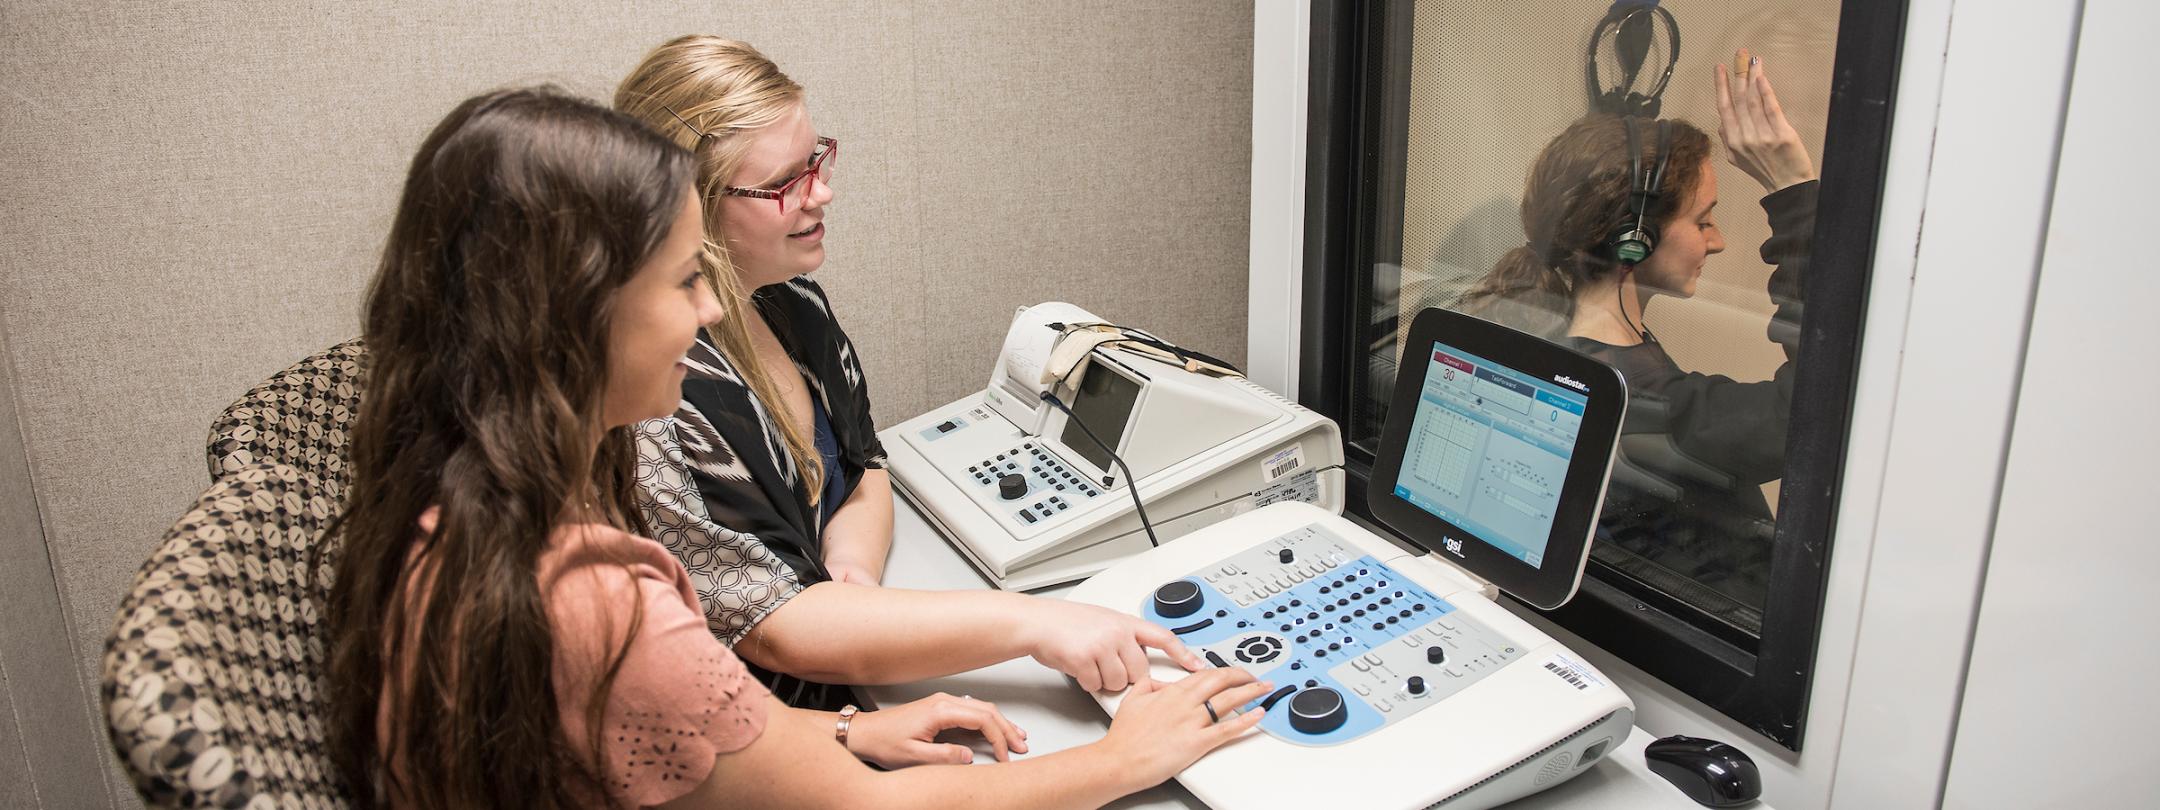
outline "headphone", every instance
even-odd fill
[[[1662,98],[1679,58],[1681,35],[1673,15],[1658,4],[1658,0],[1616,0],[1593,29],[1584,58],[1585,85],[1594,109],[1608,113],[1657,118]],[[1612,48],[1618,72],[1609,87],[1600,74],[1599,63],[1601,48]],[[1645,63],[1661,29],[1667,46],[1666,63],[1661,70]],[[1633,89],[1647,66],[1658,76],[1644,92]]]
[[[1647,175],[1643,170],[1643,159],[1635,117],[1623,117],[1630,160],[1629,189],[1626,206],[1605,245],[1611,256],[1625,266],[1630,268],[1648,258],[1654,250],[1656,241],[1648,215],[1650,207],[1661,194],[1662,179],[1668,163],[1671,126],[1669,120],[1658,119],[1655,167]]]

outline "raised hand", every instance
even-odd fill
[[[1735,55],[1736,71],[1731,73],[1722,62],[1716,69],[1719,134],[1731,162],[1772,192],[1815,178],[1817,173],[1804,144],[1785,116],[1760,60],[1743,48]]]
[[[934,742],[936,736],[949,729],[967,729],[980,733],[990,743],[995,760],[1009,762],[1011,753],[1027,753],[1026,733],[1004,716],[993,703],[939,693],[880,711],[859,713],[852,721],[847,747],[857,756],[889,770],[925,764],[967,764],[973,762],[974,750],[965,745]]]
[[[1095,606],[1043,598],[1032,600],[1026,624],[1029,629],[1029,645],[1033,659],[1074,678],[1087,691],[1116,691],[1150,679],[1146,648],[1159,649],[1187,670],[1198,671],[1203,662],[1166,629],[1138,618]]]

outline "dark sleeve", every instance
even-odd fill
[[[876,434],[868,383],[856,348],[841,326],[829,298],[818,283],[805,276],[788,282],[809,293],[818,311],[802,315],[818,319],[818,335],[813,338],[826,346],[826,362],[816,366],[830,405],[828,410],[844,462],[851,475],[859,475],[862,470],[885,468],[886,453]]]
[[[1760,484],[1783,476],[1793,382],[1793,363],[1789,360],[1778,368],[1772,380],[1744,384],[1725,376],[1685,373],[1665,386],[1664,393],[1670,405],[1671,431],[1676,446],[1688,455],[1732,476],[1741,484]]]
[[[849,451],[850,460],[866,469],[884,469],[886,465],[886,453],[877,435],[877,428],[874,422],[867,378],[859,362],[859,355],[846,335],[840,331],[836,323],[833,331],[838,347],[843,375],[848,381],[848,397],[852,402],[853,432],[859,439]]]
[[[687,402],[674,418],[648,420],[636,425],[638,504],[655,538],[682,563],[697,595],[709,630],[729,646],[739,643],[754,626],[801,591],[805,581],[818,581],[799,572],[808,567],[802,560],[786,560],[776,551],[792,548],[782,537],[772,544],[742,521],[739,498],[717,497],[741,492],[718,483],[730,468],[745,469],[723,459],[731,453],[724,440],[714,445],[715,433],[699,424],[704,418]],[[776,521],[761,521],[787,535],[794,532]]]
[[[1768,292],[1776,308],[1767,328],[1767,337],[1782,346],[1789,361],[1797,352],[1805,298],[1805,270],[1809,260],[1816,213],[1819,181],[1809,180],[1772,193],[1761,200],[1773,233],[1761,248],[1762,261],[1775,267],[1768,284]]]
[[[821,551],[800,482],[787,458],[774,416],[752,393],[738,369],[702,334],[685,358],[691,369],[683,384],[681,402],[671,422],[683,468],[698,495],[697,514],[714,527],[752,538],[789,566],[803,585],[823,580]]]
[[[1741,383],[1721,375],[1687,373],[1665,386],[1671,409],[1674,440],[1679,449],[1752,485],[1782,477],[1795,371],[1805,293],[1805,273],[1814,228],[1818,182],[1811,180],[1772,193],[1761,200],[1773,233],[1760,249],[1764,262],[1775,265],[1767,290],[1776,308],[1766,328],[1768,338],[1782,346],[1787,357],[1767,382]]]
[[[1757,485],[1783,476],[1786,445],[1805,292],[1804,281],[1815,217],[1817,181],[1808,181],[1770,194],[1762,199],[1773,233],[1760,250],[1765,262],[1776,265],[1767,287],[1776,309],[1766,329],[1769,338],[1783,347],[1787,358],[1767,381],[1743,383],[1725,376],[1683,371],[1660,350],[1623,351],[1622,358],[1607,358],[1622,370],[1639,394],[1666,403],[1667,428],[1675,447],[1689,457],[1734,477],[1739,484]]]

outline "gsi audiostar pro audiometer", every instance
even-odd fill
[[[1072,304],[1053,302],[1021,309],[1013,319],[986,389],[879,433],[896,487],[987,577],[1003,590],[1027,590],[1081,579],[1137,552],[1223,519],[1276,501],[1300,501],[1337,513],[1343,506],[1342,440],[1335,424],[1227,369],[1138,330],[1117,327]],[[1145,528],[1133,493],[1136,488],[1151,527]]]
[[[1213,666],[1244,668],[1280,688],[1240,710],[1266,709],[1260,732],[1211,752],[1177,777],[1194,795],[1219,810],[1356,806],[1384,810],[1485,808],[1559,784],[1593,766],[1632,731],[1632,703],[1612,682],[1567,649],[1495,602],[1495,586],[1536,607],[1557,607],[1579,585],[1628,394],[1617,371],[1559,346],[1463,315],[1429,308],[1414,321],[1367,491],[1373,515],[1423,551],[1414,554],[1333,513],[1295,502],[1273,505],[1226,520],[1117,564],[1074,589],[1069,598],[1136,614],[1170,629]],[[1154,677],[1174,681],[1183,673],[1156,655]],[[1097,700],[1113,714],[1122,695],[1098,694]]]

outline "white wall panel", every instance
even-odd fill
[[[2160,798],[2160,775],[2144,752],[2160,719],[2160,697],[2150,682],[2160,667],[2160,593],[2150,582],[2160,567],[2160,498],[2156,498],[2160,429],[2151,416],[2160,391],[2152,308],[2160,293],[2149,234],[2160,217],[2160,163],[2152,155],[2150,39],[2160,28],[2160,9],[2143,0],[2087,0],[2039,284],[2006,471],[1943,804],[1955,808],[2105,807],[2149,806]]]
[[[1874,528],[1838,764],[1829,800],[1841,807],[1926,807],[1938,801],[2003,464],[2052,175],[2076,22],[2076,5],[1960,3],[1951,16],[1920,239],[1877,523]]]

